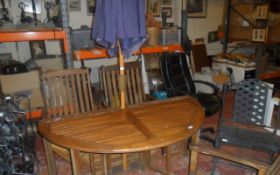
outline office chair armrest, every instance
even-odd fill
[[[197,80],[193,80],[194,83],[198,83],[206,85],[210,87],[214,90],[214,92],[210,94],[217,94],[219,92],[219,88],[214,84],[206,81]]]

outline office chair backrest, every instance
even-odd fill
[[[55,119],[59,118],[59,119],[81,113],[93,111],[95,107],[93,103],[90,81],[88,69],[66,69],[57,71],[47,72],[42,74],[43,82],[43,91],[45,99],[47,114],[48,119]]]
[[[125,74],[126,80],[125,78],[126,83],[125,90],[125,100],[127,105],[138,104],[143,103],[146,99],[143,86],[143,83],[141,71],[141,66],[139,62],[131,62],[129,63],[125,63]],[[106,100],[108,107],[116,107],[120,106],[119,87],[119,74],[120,74],[118,65],[111,65],[109,66],[104,66],[100,67],[99,72],[101,87],[102,90],[104,91]]]
[[[187,59],[184,53],[163,53],[160,58],[160,61],[161,73],[164,81],[165,87],[167,91],[169,96],[187,95],[186,94],[192,95],[196,93],[195,85],[192,78],[187,61]]]

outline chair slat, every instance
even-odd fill
[[[76,110],[72,112],[74,113],[72,114],[79,113],[78,97],[77,93],[74,92],[77,92],[77,87],[75,81],[76,83],[76,79],[74,74],[70,76],[72,89],[73,95],[73,101],[75,109]]]
[[[114,107],[115,107],[114,98],[113,97],[112,86],[111,82],[112,84],[112,80],[110,72],[106,72],[106,81],[107,79],[106,83],[107,81],[108,95],[109,101],[111,106]]]
[[[120,106],[120,102],[119,97],[120,99],[119,95],[118,86],[118,76],[115,70],[114,69],[111,73],[112,79],[112,87],[113,97],[114,103],[116,106]]]
[[[135,70],[136,74],[136,80],[137,86],[136,84],[139,99],[139,103],[143,103],[145,101],[144,97],[145,98],[144,90],[142,82],[143,82],[140,69],[136,68]]]
[[[136,69],[132,68],[130,74],[131,72],[131,80],[132,88],[132,92],[134,99],[133,103],[135,104],[139,104],[139,100],[138,95],[136,84],[135,70]]]
[[[130,69],[126,69],[125,71],[126,75],[126,83],[127,91],[128,101],[125,103],[129,104],[133,104],[133,98],[132,87],[133,89],[131,82],[132,81],[131,78],[131,73]]]
[[[84,105],[85,109],[85,113],[86,112],[90,109],[90,105],[89,98],[88,99],[89,94],[88,90],[91,90],[89,89],[88,89],[87,85],[87,83],[88,85],[87,80],[85,76],[85,72],[84,74],[81,74],[82,81],[81,82],[82,87],[83,91],[82,97],[84,98],[85,106]]]

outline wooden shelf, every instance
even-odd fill
[[[94,49],[86,50],[82,50],[74,51],[74,59],[82,61],[82,60],[95,59],[106,58],[110,57],[105,49],[101,48],[92,48]],[[144,54],[162,53],[165,52],[183,52],[183,48],[178,44],[172,44],[174,45],[169,45],[150,47],[142,47],[139,51],[135,52],[135,55]]]
[[[21,42],[26,41],[45,40],[63,40],[64,46],[64,51],[66,52],[68,51],[67,42],[68,42],[65,38],[65,32],[61,29],[52,29],[46,28],[48,29],[32,30],[0,30],[0,42]]]

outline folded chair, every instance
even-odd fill
[[[186,57],[184,53],[165,53],[161,55],[160,60],[161,73],[165,88],[169,97],[185,95],[193,96],[193,97],[197,98],[200,103],[204,108],[206,117],[210,116],[217,112],[221,107],[221,98],[217,95],[218,89],[214,84],[207,82],[203,81],[193,80],[190,72]],[[211,94],[205,93],[201,93],[197,92],[195,87],[195,83],[201,83],[213,88],[214,92]],[[202,131],[209,131],[214,132],[214,128],[203,128]],[[210,138],[205,136],[200,136],[209,141],[214,142],[214,140]]]
[[[225,144],[240,147],[247,149],[252,149],[269,153],[272,155],[271,159],[268,163],[273,162],[274,154],[280,152],[280,143],[279,136],[277,136],[277,129],[279,129],[278,120],[280,109],[278,108],[276,120],[271,126],[265,126],[266,122],[266,118],[270,118],[272,114],[267,111],[270,104],[272,91],[271,87],[259,80],[255,79],[247,79],[233,85],[235,90],[231,93],[235,95],[234,99],[233,112],[232,116],[228,116],[223,108],[219,121],[215,145],[217,149],[205,146],[205,145],[195,143],[191,144],[190,148],[193,156],[191,158],[191,172],[195,172],[197,161],[197,153],[207,154],[240,163],[254,168],[258,170],[258,174],[264,174],[267,169],[267,162],[261,162],[244,157],[241,155],[234,155],[221,150],[220,145]],[[277,160],[278,164],[272,166],[279,169],[279,157]],[[224,104],[227,104],[225,100],[226,98],[224,94]],[[225,89],[231,89],[230,87]],[[273,174],[280,173],[278,172]]]

